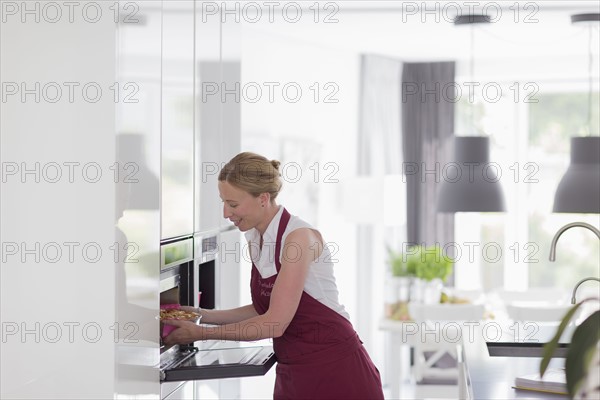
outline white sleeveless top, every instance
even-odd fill
[[[344,306],[339,303],[339,294],[334,275],[332,257],[327,244],[323,243],[323,250],[320,256],[310,264],[304,287],[305,292],[321,303],[330,308],[349,320],[349,315],[345,310]],[[274,257],[276,242],[277,232],[284,207],[279,205],[279,210],[268,226],[263,236],[263,246],[261,252],[260,245],[260,233],[254,228],[246,232],[245,236],[249,244],[249,253],[254,264],[263,279],[269,278],[277,273]],[[293,231],[300,228],[308,228],[318,231],[297,216],[291,215],[287,227],[283,233],[281,251],[288,235]],[[287,256],[293,258],[294,249],[290,248]],[[277,255],[281,261],[281,254]]]

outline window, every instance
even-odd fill
[[[558,243],[556,263],[551,263],[547,261],[551,241],[558,227],[570,222],[579,221],[587,222],[598,228],[600,216],[593,214],[548,214],[547,210],[551,210],[555,189],[568,165],[570,150],[570,137],[575,136],[585,136],[587,129],[588,94],[584,92],[560,91],[561,92],[539,94],[539,103],[529,104],[529,152],[539,165],[539,169],[544,183],[528,193],[528,200],[533,206],[529,207],[528,222],[528,235],[531,242],[539,243],[543,258],[543,262],[531,264],[529,268],[529,280],[531,286],[556,286],[571,289],[578,280],[590,276],[598,276],[600,255],[599,242],[593,233],[585,229],[575,228],[564,233]],[[599,96],[596,92],[592,98],[592,132],[598,133],[599,120],[598,107]]]
[[[503,187],[507,213],[456,213],[456,241],[462,248],[462,256],[456,261],[456,283],[459,288],[488,290],[504,286],[510,290],[554,286],[571,290],[577,281],[587,276],[598,276],[600,255],[598,239],[589,230],[574,228],[564,233],[558,243],[556,263],[548,260],[551,241],[556,231],[565,224],[576,221],[588,222],[596,227],[600,227],[600,217],[596,214],[568,214],[552,213],[554,193],[569,163],[570,136],[587,135],[587,122],[588,96],[586,90],[574,90],[573,85],[540,83],[524,92],[527,83],[508,82],[502,85],[503,96],[495,102],[476,99],[472,109],[474,115],[472,120],[478,134],[490,136],[490,161],[496,163],[501,172],[500,181]],[[457,103],[456,134],[460,135],[468,132],[471,119],[468,99],[462,99]],[[599,98],[596,92],[592,103],[592,132],[599,132]],[[517,86],[522,90],[517,99]]]

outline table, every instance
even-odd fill
[[[414,345],[414,340],[416,340],[414,333],[418,331],[418,326],[416,322],[412,321],[398,321],[382,318],[379,322],[379,329],[386,332],[386,347],[391,350],[386,352],[384,356],[385,367],[384,382],[390,386],[390,394],[392,399],[401,399],[401,385],[404,375],[410,379],[409,347]]]
[[[531,374],[538,371],[541,358],[537,357],[493,357],[489,355],[485,341],[494,336],[493,332],[507,327],[495,321],[482,321],[478,323],[463,323],[467,327],[459,347],[459,393],[464,393],[465,397],[473,399],[563,399],[567,396],[518,390],[512,388],[516,376]],[[408,351],[419,339],[419,323],[412,321],[398,321],[382,318],[379,322],[379,329],[386,332],[386,347],[391,350],[385,354],[385,367],[384,382],[389,385],[391,398],[396,399],[402,398],[402,383],[411,378]],[[522,330],[518,338],[541,342],[547,342],[557,328],[553,326],[542,327],[533,332]],[[508,340],[516,341],[515,332],[502,329],[502,336],[495,339],[504,342]],[[553,359],[550,364],[550,368],[559,368],[564,366],[564,359]]]

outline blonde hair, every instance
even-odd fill
[[[242,152],[230,160],[221,170],[218,177],[218,181],[225,181],[232,185],[249,193],[257,198],[261,193],[270,193],[271,202],[274,201],[282,187],[282,182],[279,170],[280,162],[276,160],[269,160],[263,156],[250,152]]]

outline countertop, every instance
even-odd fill
[[[465,340],[463,344],[463,351],[466,370],[466,383],[469,397],[475,399],[562,399],[569,396],[513,389],[515,377],[539,372],[541,357],[512,357],[490,356],[483,335],[476,333],[471,340]],[[543,330],[528,339],[543,342],[547,341],[548,332],[555,328]],[[564,368],[564,358],[554,358],[550,364],[551,368]]]

